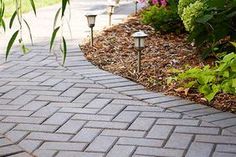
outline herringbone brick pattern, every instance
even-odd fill
[[[70,66],[70,60],[76,60],[77,57],[85,61],[81,52],[72,49],[69,54],[66,67],[62,67],[58,64],[52,63],[55,58],[47,54],[45,49],[45,53],[32,53],[24,56],[18,55],[17,61],[13,60],[1,64],[0,77],[0,103],[0,133],[5,136],[0,137],[0,156],[12,155],[15,156],[36,156],[43,157],[50,156],[63,157],[78,156],[85,157],[89,156],[96,157],[100,157],[104,156],[111,157],[126,157],[181,156],[198,157],[211,156],[215,157],[222,156],[236,156],[236,143],[235,122],[236,116],[229,113],[225,113],[175,97],[164,96],[162,93],[154,93],[146,91],[143,87],[123,78],[98,69],[90,64],[76,66],[75,62]]]
[[[58,54],[56,60],[54,55],[48,53],[48,44],[37,42],[37,39],[35,45],[30,53],[26,55],[22,55],[18,49],[13,50],[14,55],[11,55],[8,61],[4,63],[4,55],[0,55],[0,156],[26,157],[30,156],[45,157],[158,157],[232,157],[236,157],[236,115],[219,111],[205,106],[181,99],[178,97],[166,96],[162,93],[154,93],[146,90],[141,86],[133,82],[119,76],[100,70],[85,59],[82,52],[78,48],[76,41],[68,41],[68,46],[69,50],[65,67],[60,66],[61,58]],[[73,1],[72,12],[76,10],[80,5],[78,1]]]

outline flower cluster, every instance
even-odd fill
[[[167,6],[168,3],[167,0],[139,0],[140,3],[145,3],[143,2],[149,1],[147,2],[153,5]]]

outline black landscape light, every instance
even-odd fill
[[[91,29],[91,46],[93,46],[93,28],[95,25],[95,20],[97,15],[93,14],[86,14],[88,15],[84,15],[87,17],[88,25]]]
[[[131,36],[134,37],[134,45],[137,50],[138,48],[138,63],[137,72],[139,73],[141,70],[141,52],[142,50],[145,46],[145,39],[148,35],[143,32],[144,31],[140,31],[135,33]]]

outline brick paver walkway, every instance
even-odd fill
[[[155,93],[146,91],[142,86],[123,78],[98,69],[84,58],[83,54],[76,45],[76,39],[69,42],[69,50],[66,67],[61,67],[56,61],[54,56],[48,53],[48,44],[37,42],[30,53],[24,56],[16,50],[8,62],[1,63],[0,70],[0,156],[29,157],[27,156],[50,157],[52,156],[61,157],[146,157],[167,156],[180,157],[184,156],[191,157],[236,157],[236,117],[234,114],[226,113],[198,104],[175,97],[171,96],[165,96],[161,93]]]

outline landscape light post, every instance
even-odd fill
[[[115,5],[113,4],[109,4],[107,8],[107,11],[109,15],[109,26],[111,26],[111,17],[114,12],[115,8]]]
[[[138,10],[138,0],[134,0],[135,6],[135,14],[137,14]]]
[[[135,47],[138,51],[138,62],[137,66],[138,64],[137,70],[138,74],[141,70],[141,52],[142,50],[145,46],[145,39],[148,35],[143,32],[144,31],[140,31],[135,33],[131,36],[134,37],[134,45]]]
[[[90,26],[91,32],[91,46],[93,46],[93,28],[95,25],[95,20],[97,15],[93,14],[88,14],[84,16],[88,17],[87,18],[89,28]]]

